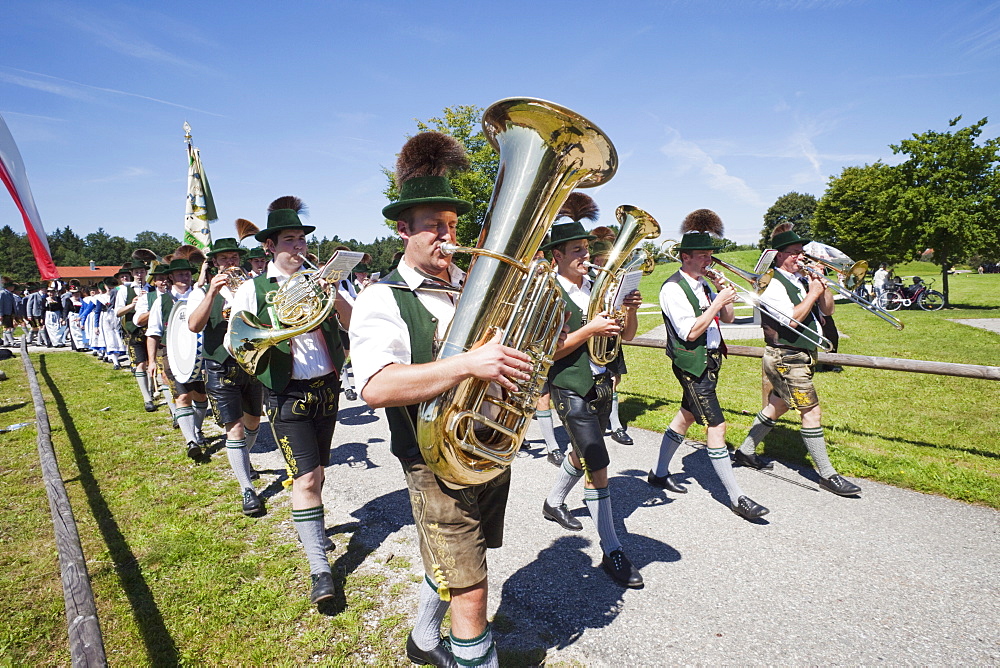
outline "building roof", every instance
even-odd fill
[[[120,269],[120,265],[110,266],[96,266],[92,270],[88,264],[83,266],[56,266],[60,279],[101,279],[114,276],[116,272]]]

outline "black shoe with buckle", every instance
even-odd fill
[[[655,487],[668,490],[679,494],[687,493],[688,490],[671,479],[670,474],[660,477],[656,476],[653,471],[649,471],[647,478],[647,483]]]
[[[602,561],[602,567],[611,577],[616,582],[620,585],[629,588],[641,588],[645,585],[640,574],[621,549],[613,551],[610,555],[604,554]]]
[[[627,445],[632,445],[634,442],[632,438],[628,435],[624,428],[620,428],[612,432],[611,437],[614,441],[620,444]]]
[[[543,504],[542,514],[545,519],[556,522],[566,529],[572,531],[581,531],[583,527],[582,523],[578,519],[571,515],[565,503],[561,504],[557,507],[553,508],[546,500]]]
[[[406,644],[406,649],[407,657],[412,663],[420,665],[427,665],[450,668],[457,668],[457,663],[452,653],[444,642],[439,643],[433,650],[421,650],[412,639],[412,631],[408,636]]]
[[[154,412],[157,410],[156,406],[153,401],[148,401],[144,402],[144,407],[147,412]]]
[[[820,478],[819,485],[835,494],[842,496],[852,496],[860,494],[861,488],[855,484],[849,481],[840,474],[835,474],[827,478]]]
[[[555,450],[547,454],[547,461],[554,466],[561,467],[563,461],[565,456],[561,451]]]
[[[250,488],[246,488],[243,492],[243,496],[242,511],[245,516],[254,516],[262,513],[264,509],[263,502],[254,490]]]
[[[335,588],[333,580],[332,573],[328,572],[316,574],[311,574],[312,587],[310,601],[314,604],[335,597]]]
[[[731,511],[749,521],[758,519],[769,513],[769,509],[755,502],[747,496],[740,496],[736,504],[731,505]]]
[[[759,457],[755,454],[746,454],[737,449],[733,455],[733,463],[738,466],[743,466],[759,470],[769,470],[773,469],[774,465],[772,461],[765,460]]]

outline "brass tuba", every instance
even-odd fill
[[[515,381],[519,390],[510,392],[486,381],[470,378],[418,407],[416,436],[424,459],[433,472],[452,487],[484,484],[508,468],[520,447],[553,357],[562,326],[564,305],[548,261],[533,260],[561,206],[574,188],[596,186],[609,180],[617,169],[617,154],[609,139],[592,122],[559,105],[537,99],[515,98],[498,101],[484,112],[482,123],[487,138],[501,155],[492,198],[485,217],[477,249],[450,247],[474,255],[457,309],[436,358],[442,359],[469,351],[501,334],[500,342],[530,355],[534,368],[529,381]]]
[[[648,275],[655,266],[647,252],[637,249],[642,240],[659,238],[660,228],[656,220],[646,212],[634,206],[622,205],[615,210],[621,229],[603,267],[588,262],[589,267],[598,271],[598,275],[592,287],[587,316],[588,321],[592,321],[600,312],[606,312],[623,326],[625,314],[623,309],[615,309],[614,301],[621,283],[625,275],[640,268]],[[605,366],[618,357],[621,344],[621,336],[595,336],[587,340],[587,348],[592,361],[599,366]]]
[[[335,285],[342,277],[343,272],[331,269],[337,256],[336,252],[328,263],[321,268],[301,270],[289,277],[279,289],[267,293],[266,298],[272,326],[263,325],[255,314],[242,310],[234,316],[230,327],[229,340],[234,359],[251,375],[257,375],[266,353],[274,346],[317,328],[333,311],[337,295]]]

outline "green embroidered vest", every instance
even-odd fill
[[[408,328],[411,354],[411,364],[423,364],[434,360],[434,339],[438,320],[420,302],[415,292],[408,289],[398,270],[393,270],[383,281],[400,284],[391,288],[401,316]],[[391,451],[396,457],[406,460],[422,460],[416,436],[416,420],[417,404],[400,407],[389,407],[385,409],[391,436]]]
[[[132,319],[134,312],[130,312],[123,317],[123,328],[126,333],[130,334],[136,331],[138,328],[134,323]],[[121,305],[130,304],[137,294],[137,293],[133,285],[129,284],[125,286],[124,301]]]
[[[666,354],[671,358],[674,365],[691,375],[700,377],[707,367],[707,330],[693,341],[686,340],[678,336],[667,314],[662,313],[668,335],[667,339]],[[674,281],[678,283],[684,292],[696,315],[704,312],[697,297],[688,282],[678,271],[665,281],[663,285],[669,282]]]
[[[764,325],[765,337],[770,345],[775,345],[774,340],[776,338],[778,345],[782,345],[807,350],[815,351],[817,346],[812,342],[802,336],[794,329],[781,324],[773,318],[762,312],[762,321]],[[793,305],[801,304],[802,298],[796,285],[779,271],[775,269],[774,277],[784,288]],[[818,332],[820,328],[813,312],[811,310],[809,316],[802,321]]]
[[[289,339],[269,348],[263,358],[263,369],[257,377],[270,390],[279,394],[286,388],[291,378],[293,363]],[[338,330],[336,315],[332,314],[319,326],[337,374],[339,374],[345,360],[345,356]],[[273,326],[270,309],[266,300],[267,294],[278,289],[275,282],[264,274],[253,279],[257,303],[257,317],[263,325]]]
[[[207,359],[211,359],[222,364],[230,356],[224,346],[224,342],[227,331],[228,322],[223,316],[223,311],[225,300],[221,295],[216,294],[212,302],[209,319],[203,331],[203,356]]]
[[[555,361],[549,371],[549,382],[553,385],[571,390],[582,397],[588,393],[594,384],[587,344],[583,343],[571,353]],[[575,331],[583,326],[583,311],[573,302],[560,282],[559,284],[566,310],[569,315],[568,322],[569,331]]]

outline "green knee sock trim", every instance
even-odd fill
[[[295,522],[302,522],[311,521],[324,518],[324,506],[322,505],[308,509],[292,510],[292,517]]]

